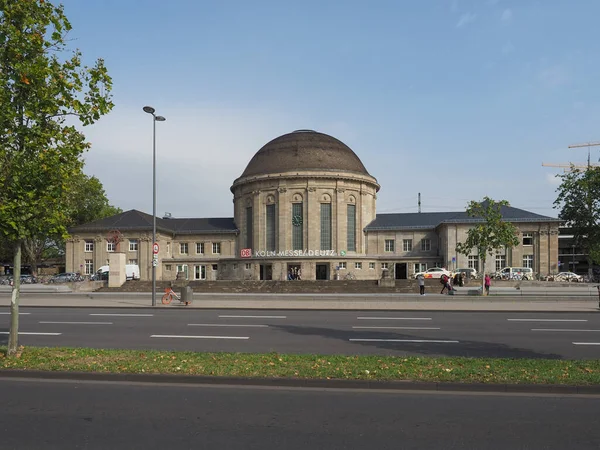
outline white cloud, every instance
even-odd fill
[[[507,23],[511,21],[513,15],[512,10],[508,8],[503,11],[501,16],[501,20],[503,23]]]
[[[468,12],[466,13],[461,15],[456,25],[456,28],[460,28],[469,24],[475,21],[477,17],[477,15],[473,13]]]

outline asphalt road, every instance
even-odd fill
[[[0,388],[3,406],[0,410],[0,449],[87,449],[229,449],[291,450],[322,449],[444,449],[510,450],[529,449],[600,449],[600,430],[597,425],[599,398],[580,396],[559,396],[454,394],[275,388],[250,388],[219,386],[20,380],[3,379]]]
[[[485,357],[588,359],[600,358],[600,315],[596,313],[555,313],[391,311],[343,311],[195,310],[52,308],[20,308],[20,341],[23,345],[206,351],[268,352],[295,353],[413,355]],[[10,318],[8,308],[0,308],[0,346],[7,343]]]

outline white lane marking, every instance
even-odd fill
[[[411,343],[459,343],[459,341],[453,340],[427,340],[415,339],[411,340],[395,339],[349,339],[349,341],[358,342],[388,342]]]
[[[222,318],[252,318],[273,319],[285,319],[288,317],[286,316],[278,316],[258,315],[220,315],[217,317]]]
[[[250,337],[228,336],[206,336],[174,335],[151,335],[150,338],[175,338],[198,339],[219,339],[240,340],[248,340]]]
[[[19,315],[28,315],[32,313],[26,312],[19,312]],[[8,312],[0,312],[0,315],[9,315],[12,313]]]
[[[249,327],[260,328],[264,328],[268,327],[268,325],[258,324],[195,324],[191,323],[193,324],[187,324],[188,326],[209,327]]]
[[[61,333],[54,333],[36,332],[18,332],[19,335],[31,335],[50,336],[57,336],[63,334]],[[9,332],[0,332],[0,334],[9,334]]]
[[[357,317],[358,320],[432,320],[432,318],[409,317],[408,317]]]
[[[541,328],[543,329],[531,329],[531,331],[556,332],[600,332],[600,329],[549,329],[545,329]]]
[[[440,330],[440,328],[438,327],[405,327],[383,326],[354,326],[351,328],[356,329],[389,329],[410,330]]]
[[[507,319],[507,321],[513,321],[532,322],[587,322],[587,319],[541,319],[530,318],[526,319]]]
[[[78,322],[58,321],[39,321],[40,324],[68,324],[89,325],[111,325],[114,323],[112,322]]]
[[[109,313],[91,313],[90,316],[109,316],[130,317],[152,317],[155,315],[151,314],[129,314]]]
[[[593,346],[600,345],[600,342],[572,342],[572,344],[577,345],[584,345]]]

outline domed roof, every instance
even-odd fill
[[[329,135],[310,130],[298,130],[273,139],[261,148],[250,161],[240,178],[257,175],[304,170],[332,171],[337,172],[354,172],[370,176],[358,156],[344,143]]]

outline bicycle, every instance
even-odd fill
[[[162,302],[165,306],[171,303],[173,299],[180,300],[178,301],[183,302],[180,295],[177,294],[171,287],[165,289],[165,293],[162,298]],[[185,301],[185,306],[189,305],[189,301]]]

